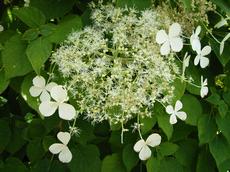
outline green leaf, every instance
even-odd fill
[[[188,139],[183,141],[182,141],[178,143],[179,147],[178,151],[176,153],[175,151],[175,156],[178,162],[183,165],[189,167],[194,168],[193,164],[196,159],[196,152],[198,148],[197,142],[196,140]]]
[[[7,172],[27,172],[29,171],[25,166],[19,159],[11,157],[12,158],[8,158],[5,163],[4,168],[4,170],[2,171]]]
[[[185,122],[188,124],[196,126],[198,122],[199,117],[202,115],[202,107],[198,99],[195,97],[191,95],[185,94],[182,98],[181,100],[183,104],[182,112],[183,111],[187,113],[187,118]]]
[[[180,79],[176,78],[173,83],[174,84],[172,84],[175,89],[174,88],[173,95],[174,95],[172,100],[171,103],[174,104],[175,104],[177,100],[180,100],[183,95],[185,91],[186,85],[187,84]]]
[[[55,27],[56,25],[49,23],[50,24],[42,25],[39,27],[40,34],[44,36],[48,36],[48,35],[52,34],[55,29]]]
[[[45,136],[42,141],[43,149],[46,151],[48,151],[50,146],[54,143],[57,143],[58,142],[56,138],[53,136]]]
[[[208,102],[214,105],[218,105],[221,99],[220,95],[216,93],[212,93],[212,95],[205,99],[208,101]]]
[[[8,86],[10,81],[9,80],[5,78],[5,74],[4,70],[1,70],[0,73],[0,94],[3,93]]]
[[[168,140],[172,137],[173,131],[173,127],[169,122],[169,116],[166,112],[163,106],[158,103],[155,103],[154,107],[154,111],[153,115],[156,115],[158,124],[160,128],[161,128],[166,135],[168,139]]]
[[[228,172],[230,168],[230,158],[226,160],[218,166],[218,168],[219,172]]]
[[[166,158],[162,160],[160,165],[159,172],[184,172],[183,167],[183,166],[179,164],[179,162],[175,159],[171,157],[167,158]]]
[[[56,18],[58,17],[62,17],[68,12],[72,9],[73,6],[76,1],[74,0],[67,0],[69,1],[63,0],[30,0],[30,6],[36,7],[37,8],[41,10],[45,15],[48,19]]]
[[[69,171],[65,165],[65,164],[62,163],[58,160],[52,160],[52,161],[49,159],[42,159],[42,160],[37,162],[36,164],[32,166],[31,171],[32,172],[47,172],[51,171],[52,168],[52,171],[59,172],[65,172]]]
[[[151,156],[150,160],[149,158],[146,164],[147,172],[159,172],[160,164],[160,159],[159,161],[156,157],[152,156]]]
[[[30,27],[38,27],[43,24],[45,24],[46,19],[44,15],[41,11],[36,8],[32,7],[21,7],[23,8],[15,9],[13,10],[13,14],[14,14],[21,20]]]
[[[185,10],[188,12],[191,10],[191,4],[192,4],[191,0],[180,0],[183,2]]]
[[[220,9],[224,10],[229,17],[230,15],[230,3],[229,5],[228,1],[224,0],[211,0],[213,3],[220,7]]]
[[[209,149],[203,148],[199,153],[197,161],[196,170],[196,172],[213,172],[217,171],[215,169],[216,164],[215,166],[215,162],[210,153],[208,150]]]
[[[42,39],[41,37],[31,42],[30,43],[27,48],[26,53],[31,64],[33,68],[38,75],[40,74],[40,70],[43,65],[46,61],[50,55],[52,50],[52,44],[48,41],[46,39]]]
[[[30,124],[28,128],[27,133],[28,137],[32,139],[36,138],[40,138],[46,135],[46,128],[42,120],[40,119],[34,119]]]
[[[139,10],[143,10],[151,7],[152,3],[151,0],[141,0],[143,1],[135,0],[117,0],[116,2],[116,6],[119,7],[127,7],[125,6],[130,7],[134,7]]]
[[[193,84],[198,85],[202,84],[200,83],[201,81],[201,72],[195,67],[197,66],[191,65],[187,68],[186,69],[186,74],[187,78],[190,78],[190,76],[193,80]],[[186,89],[186,90],[193,94],[200,96],[200,88],[195,86],[188,83],[187,82]]]
[[[22,34],[22,39],[24,40],[31,41],[36,39],[39,35],[39,30],[37,28],[34,28],[30,29],[24,32],[23,36]]]
[[[68,34],[75,30],[80,30],[82,27],[82,22],[80,17],[78,16],[69,16],[67,17],[66,17],[57,25],[56,30],[52,31],[54,32],[47,38],[52,42],[57,43],[59,43],[63,41],[67,38]]]
[[[6,150],[12,154],[16,153],[18,151],[25,145],[26,141],[27,140],[24,140],[22,136],[23,132],[22,134],[22,129],[18,128],[14,127],[16,128],[13,128],[12,135],[10,140],[8,144],[7,145]]]
[[[217,131],[217,127],[215,121],[215,120],[212,116],[208,115],[203,115],[203,116],[199,118],[198,125],[198,129],[199,143],[202,144],[208,143],[213,140],[215,136]]]
[[[45,152],[43,148],[41,139],[37,138],[39,139],[35,139],[29,142],[29,144],[27,146],[26,152],[29,159],[31,163],[34,163],[42,159],[45,154]]]
[[[230,113],[228,113],[224,118],[218,117],[216,119],[217,124],[219,129],[221,132],[225,137],[228,141],[230,145]]]
[[[161,156],[166,156],[173,155],[178,149],[179,148],[178,145],[177,145],[173,143],[167,142],[162,143],[160,145],[159,152]]]
[[[157,121],[156,116],[153,115],[152,117],[148,117],[140,118],[140,123],[144,125],[142,126],[141,127],[141,132],[143,135],[151,131],[154,126],[155,125]]]
[[[220,114],[220,115],[222,118],[225,117],[225,116],[228,111],[228,106],[222,99],[218,104],[218,110]]]
[[[11,133],[8,122],[3,120],[0,120],[0,140],[1,138],[0,147],[0,153],[3,151],[9,142],[10,141]]]
[[[2,52],[2,58],[3,66],[5,70],[5,74],[6,78],[12,78],[18,76],[22,76],[32,71],[32,68],[29,61],[26,56],[25,52],[26,48],[26,42],[22,41],[20,35],[16,35],[12,37],[6,42],[4,50]]]
[[[229,53],[230,55],[230,49],[226,47],[229,47],[229,43],[228,45],[226,41],[225,46],[223,53],[220,55],[219,51],[220,47],[219,42],[218,44],[215,40],[211,39],[209,40],[211,45],[211,46],[213,50],[216,55],[216,56],[223,66],[225,67],[228,62],[229,62],[230,58]]]
[[[115,153],[114,154],[106,156],[103,160],[102,164],[102,168],[101,172],[126,172],[126,169],[119,154]]]
[[[215,139],[210,143],[209,144],[210,151],[214,158],[217,164],[218,165],[219,165],[225,161],[226,160],[230,158],[230,153],[229,155],[230,150],[230,146],[226,139],[222,136],[221,135],[217,135]]]
[[[127,172],[130,172],[137,164],[139,160],[138,155],[133,149],[133,144],[129,144],[125,146],[123,150],[122,155],[123,162],[127,170]]]
[[[101,163],[99,151],[97,147],[93,145],[77,145],[76,148],[72,149],[71,151],[73,155],[73,159],[71,161],[68,165],[71,172],[92,172],[100,172],[101,170]]]
[[[29,74],[31,75],[26,76],[23,81],[21,87],[21,95],[23,98],[31,108],[35,110],[39,113],[39,108],[38,110],[39,104],[39,100],[38,102],[37,98],[32,97],[29,92],[29,90],[32,85],[32,81],[35,76],[34,74]]]

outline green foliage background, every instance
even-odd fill
[[[6,29],[0,33],[0,151],[0,172],[7,172],[83,172],[156,172],[213,172],[217,171],[224,172],[230,169],[230,55],[229,42],[226,42],[223,54],[219,56],[219,45],[208,33],[203,40],[210,43],[213,50],[210,58],[211,64],[205,72],[208,77],[211,90],[208,98],[201,100],[199,96],[199,91],[194,87],[182,84],[179,82],[175,84],[184,106],[184,110],[188,115],[188,119],[173,126],[169,124],[167,114],[161,105],[157,103],[153,110],[154,116],[150,119],[143,119],[144,127],[142,131],[145,137],[155,130],[162,135],[164,141],[156,150],[148,161],[144,162],[139,161],[138,156],[133,150],[133,146],[139,137],[131,131],[124,133],[124,144],[120,144],[120,131],[116,127],[112,128],[105,122],[92,126],[88,121],[77,119],[77,125],[81,130],[79,137],[74,137],[71,141],[69,146],[73,156],[71,163],[62,165],[48,150],[48,146],[57,141],[55,136],[58,131],[68,131],[68,123],[59,120],[56,116],[44,119],[39,115],[37,101],[28,94],[32,79],[37,73],[47,76],[47,72],[51,72],[52,66],[48,59],[51,54],[72,30],[79,30],[86,25],[90,24],[88,2],[84,0],[30,0],[30,7],[23,7],[24,2],[19,0],[0,0],[0,23]],[[151,5],[151,0],[117,0],[116,6],[134,6],[141,10],[147,8]],[[225,0],[212,0],[217,6],[218,11],[229,16],[230,12],[229,3]],[[225,28],[213,30],[213,34],[221,41],[230,30]],[[188,70],[188,74],[193,76],[195,82],[200,83],[200,75],[198,70],[191,66]],[[221,19],[215,14],[209,13],[211,28]],[[185,8],[189,10],[191,0],[178,0],[177,3],[183,3]],[[172,5],[176,0],[171,0]]]

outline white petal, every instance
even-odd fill
[[[175,113],[174,112],[174,110],[172,105],[168,105],[166,108],[166,112],[169,114]]]
[[[52,144],[49,148],[49,151],[53,154],[57,154],[61,152],[64,148],[65,145],[64,145],[60,143],[56,143]]]
[[[168,36],[166,32],[164,31],[166,30],[160,30],[159,32],[158,30],[156,37],[156,41],[158,44],[162,44],[168,40]]]
[[[71,105],[66,103],[61,103],[59,106],[59,114],[60,118],[64,119],[65,120],[71,120],[75,117],[76,113],[76,112],[75,108]]]
[[[176,112],[180,110],[181,108],[182,110],[183,105],[181,101],[179,100],[177,100],[175,106],[175,110]]]
[[[222,41],[220,44],[220,52],[219,50],[220,56],[222,54],[224,49],[225,44],[226,43]]]
[[[145,141],[142,139],[137,142],[136,143],[133,148],[135,152],[140,152],[142,148],[146,145]]]
[[[65,163],[69,163],[72,159],[72,154],[67,146],[60,152],[60,153],[58,157],[61,162]]]
[[[146,144],[141,150],[139,154],[139,158],[142,160],[146,160],[151,157],[151,150],[150,149]]]
[[[53,87],[58,85],[54,82],[50,82],[52,83],[47,84],[45,88],[46,90],[50,92]]]
[[[201,54],[203,56],[210,54],[211,50],[211,47],[210,46],[206,46],[202,49]]]
[[[180,52],[182,50],[183,46],[183,40],[182,39],[178,37],[175,37],[170,39],[170,43],[171,47],[174,52]]]
[[[46,117],[50,116],[54,114],[58,107],[58,104],[56,102],[46,101],[44,102],[42,102],[39,106],[39,110],[42,115]]]
[[[30,87],[29,91],[31,96],[34,97],[38,97],[41,93],[43,89],[39,87],[35,86],[31,86],[33,87]]]
[[[161,56],[162,55],[168,55],[170,52],[170,45],[169,41],[167,41],[164,43],[163,44],[160,49]]]
[[[147,138],[146,143],[148,145],[152,147],[154,147],[160,145],[161,141],[161,136],[159,134],[155,133],[153,134],[152,134]]]
[[[192,49],[195,51],[199,51],[201,48],[201,44],[199,39],[194,39],[191,41]]]
[[[169,37],[175,37],[179,36],[181,32],[181,28],[180,24],[176,23],[174,23],[170,26],[169,31]]]
[[[59,86],[55,86],[51,89],[50,94],[51,92],[51,97],[55,100],[60,103],[61,102],[67,101],[68,98],[67,93],[67,92],[62,86],[58,85]]]
[[[33,80],[33,85],[39,87],[44,88],[45,86],[46,81],[45,80],[42,76],[36,76]]]
[[[67,145],[70,140],[71,136],[70,137],[70,133],[66,132],[60,132],[57,134],[57,138],[65,145]]]
[[[209,64],[209,59],[206,57],[201,57],[200,62],[201,69],[202,68],[204,68],[208,66]]]
[[[208,87],[202,87],[200,91],[200,95],[202,98],[206,96],[208,93]]]
[[[200,61],[200,55],[197,55],[194,60],[194,65],[198,65]]]
[[[185,112],[181,111],[179,112],[177,112],[176,115],[179,119],[184,120],[182,121],[186,120],[187,116],[187,114]]]
[[[190,57],[192,57],[189,55],[187,56],[186,54],[184,59],[183,64],[185,67],[188,67],[189,66]],[[187,54],[187,53],[186,53]]]
[[[201,26],[198,26],[195,31],[195,34],[198,36],[200,34],[201,30]]]
[[[177,119],[175,114],[172,114],[170,117],[170,121],[169,119],[170,124],[176,124],[177,123]]]
[[[206,78],[203,83],[203,86],[207,86],[208,84],[207,78]]]
[[[41,102],[46,101],[50,101],[50,94],[45,90],[43,90],[41,96],[40,94],[40,98]]]

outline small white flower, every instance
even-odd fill
[[[71,105],[64,102],[68,101],[68,97],[67,92],[62,86],[58,85],[58,86],[53,87],[50,92],[51,96],[55,101],[45,101],[40,104],[39,109],[40,113],[46,117],[53,115],[58,108],[59,117],[65,120],[71,120],[75,117],[76,113],[75,108]]]
[[[222,54],[224,49],[225,43],[230,37],[230,33],[228,33],[223,39],[220,44],[220,56]]]
[[[207,84],[208,86],[207,77],[204,81],[203,78],[203,76],[201,76],[201,84],[200,95],[202,98],[206,96],[208,93],[208,89]]]
[[[0,32],[4,31],[4,28],[1,24],[0,27]]]
[[[146,160],[151,157],[151,151],[149,147],[149,146],[151,147],[155,147],[159,145],[160,145],[161,141],[161,136],[159,135],[160,134],[154,133],[152,134],[148,137],[146,141],[142,139],[137,142],[136,143],[134,146],[134,150],[135,152],[139,152],[139,158],[142,160]]]
[[[184,78],[185,70],[189,65],[190,57],[190,54],[189,56],[187,52],[186,52],[183,59],[183,66],[182,75]]]
[[[209,59],[206,57],[205,56],[209,54],[210,54],[211,50],[211,47],[210,46],[206,46],[201,50],[202,49],[196,50],[197,54],[197,55],[194,60],[194,65],[198,65],[200,63],[201,68],[204,68],[208,66],[209,64]]]
[[[190,43],[192,47],[192,48],[194,51],[199,50],[201,49],[201,45],[199,35],[201,31],[201,26],[198,26],[195,31],[195,33],[193,30],[193,33],[190,38]]]
[[[158,44],[162,44],[161,48],[160,49],[161,55],[168,55],[170,53],[170,49],[172,49],[172,51],[177,52],[181,51],[183,47],[183,42],[182,38],[180,38],[181,31],[181,27],[178,23],[174,23],[170,26],[169,30],[169,34],[167,34],[165,30],[159,30],[156,36],[156,41]]]
[[[169,115],[170,113],[170,121],[169,119],[170,124],[176,124],[177,122],[177,117],[182,120],[184,121],[185,119],[186,121],[187,115],[185,112],[181,111],[178,111],[182,109],[183,105],[181,101],[179,100],[177,100],[175,106],[175,107],[174,109],[172,105],[168,105],[166,108],[166,111]]]
[[[53,87],[57,85],[56,83],[52,82],[46,85],[46,83],[45,79],[41,76],[36,76],[33,80],[33,85],[29,90],[30,93],[32,97],[38,97],[40,94],[40,100],[42,101],[46,101],[50,100],[50,94],[47,92],[51,92],[50,91]]]
[[[224,25],[228,25],[227,19],[228,21],[229,18],[224,19],[226,18],[221,18],[221,19],[214,27],[214,28],[218,28],[218,29],[224,26]]]
[[[60,161],[64,163],[68,163],[70,162],[72,158],[72,154],[67,146],[68,142],[69,144],[70,138],[71,138],[70,133],[66,132],[60,132],[57,134],[57,138],[63,143],[56,143],[52,144],[49,148],[49,151],[53,154],[59,154],[59,156],[58,157]]]

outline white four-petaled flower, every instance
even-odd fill
[[[201,51],[201,48],[196,50],[197,54],[197,55],[194,60],[194,65],[198,65],[200,63],[201,68],[204,68],[208,66],[209,64],[209,59],[206,57],[205,56],[209,54],[210,54],[211,50],[211,47],[209,46],[205,46]]]
[[[40,113],[46,117],[53,115],[58,108],[59,117],[65,120],[71,120],[75,117],[76,113],[75,108],[71,105],[64,102],[68,101],[68,97],[66,89],[62,88],[64,87],[59,85],[54,87],[53,87],[50,92],[51,97],[56,101],[45,101],[40,104],[39,109]]]
[[[134,151],[139,152],[139,158],[142,160],[146,160],[151,157],[151,151],[149,147],[149,146],[151,147],[155,147],[159,145],[160,145],[161,141],[161,136],[159,134],[155,133],[152,134],[148,137],[146,141],[142,139],[137,142],[136,143],[134,146]]]
[[[57,85],[56,83],[52,82],[46,85],[46,83],[45,79],[41,76],[35,76],[37,77],[33,78],[33,85],[29,90],[30,93],[32,97],[38,97],[40,94],[40,99],[43,103],[43,101],[47,101],[50,100],[50,95],[49,93],[53,87]]]
[[[182,109],[183,105],[181,101],[179,100],[177,100],[175,106],[175,107],[174,109],[172,105],[168,105],[166,108],[166,111],[169,115],[170,113],[170,121],[169,119],[170,124],[176,124],[177,122],[177,117],[182,120],[184,121],[185,119],[186,121],[187,115],[185,112],[181,111],[178,111]]]
[[[199,35],[201,31],[201,26],[198,26],[195,31],[195,33],[193,30],[193,33],[190,38],[190,43],[192,47],[192,48],[194,51],[199,50],[201,49],[201,45]]]
[[[49,151],[53,154],[59,154],[59,156],[58,157],[61,162],[66,163],[70,162],[72,158],[72,154],[67,146],[68,142],[69,144],[70,138],[71,138],[70,133],[66,132],[60,132],[57,134],[57,138],[63,143],[56,143],[52,144],[49,148]]]
[[[169,34],[167,34],[165,30],[159,30],[156,36],[156,41],[158,44],[162,44],[160,51],[161,55],[168,55],[170,53],[170,49],[172,49],[172,51],[177,52],[181,51],[183,47],[183,41],[181,37],[180,36],[181,32],[181,28],[180,24],[176,23],[174,23],[170,26],[169,30]]]
[[[200,95],[202,98],[206,96],[208,93],[208,89],[207,84],[208,86],[207,77],[204,81],[203,78],[203,76],[201,76],[201,84]]]

